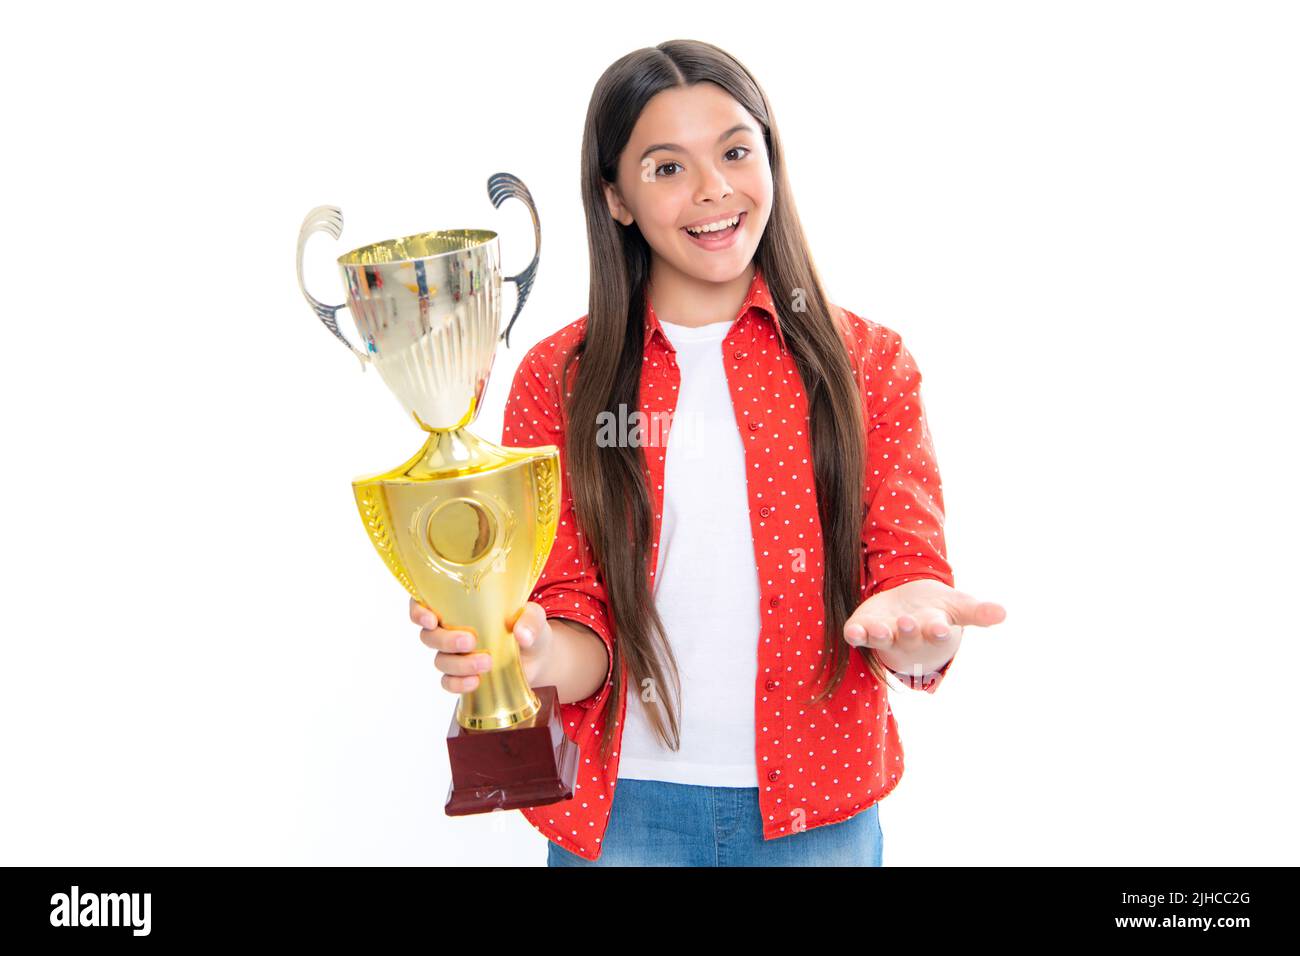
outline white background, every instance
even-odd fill
[[[368,545],[349,482],[406,460],[423,438],[385,387],[320,327],[293,278],[297,227],[313,205],[343,208],[343,239],[315,236],[308,247],[308,287],[326,303],[344,299],[334,258],[371,241],[439,227],[497,229],[509,273],[527,264],[533,236],[524,205],[490,206],[486,176],[503,169],[524,179],[538,202],[544,238],[537,285],[494,372],[477,432],[496,441],[512,371],[527,347],[587,312],[587,256],[579,187],[579,138],[593,83],[623,53],[682,36],[715,42],[743,61],[766,88],[786,144],[798,207],[831,300],[899,331],[919,362],[948,505],[947,538],[958,587],[1007,607],[1003,625],[969,632],[940,694],[892,691],[908,760],[904,781],[881,805],[886,864],[1284,864],[1296,859],[1295,380],[1300,293],[1300,25],[1293,5],[1259,3],[802,4],[494,5],[427,3],[341,3],[15,7],[0,38],[5,100],[2,228],[5,278],[3,660],[0,664],[0,862],[11,864],[543,863],[546,841],[517,813],[448,819],[446,727],[454,705],[407,615],[407,597]]]

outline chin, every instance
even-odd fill
[[[751,264],[753,256],[751,251],[748,255],[743,251],[731,250],[734,257],[725,262],[720,260],[703,266],[699,263],[690,263],[688,268],[682,270],[702,280],[716,282],[724,282],[733,280],[742,275]]]

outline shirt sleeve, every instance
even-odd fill
[[[937,690],[939,684],[943,679],[955,658],[955,655],[937,671],[920,675],[895,671],[891,668],[886,668],[902,683],[912,689],[923,690],[932,694]]]
[[[578,528],[568,476],[562,403],[559,384],[560,367],[564,358],[555,351],[536,346],[526,354],[516,371],[504,415],[502,446],[510,447],[556,446],[560,450],[561,500],[556,536],[547,561],[528,600],[541,604],[548,619],[559,618],[587,625],[601,638],[607,650],[607,670],[604,685],[593,694],[574,704],[590,710],[604,702],[612,685],[613,634],[605,588],[586,540]]]
[[[932,437],[927,425],[921,393],[921,372],[898,333],[879,324],[867,323],[868,342],[865,408],[867,431],[867,503],[862,533],[866,588],[864,599],[910,581],[929,578],[954,587],[954,575],[946,557],[942,486]],[[952,663],[951,658],[940,670],[914,679],[912,675],[895,673],[907,686],[934,694]]]

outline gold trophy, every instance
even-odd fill
[[[561,485],[558,449],[554,446],[504,448],[469,433],[486,389],[499,338],[506,341],[532,287],[540,253],[540,224],[530,192],[517,177],[499,172],[488,178],[489,197],[497,208],[511,195],[526,203],[533,221],[536,250],[531,263],[517,276],[502,276],[497,232],[457,229],[423,233],[360,247],[338,258],[348,301],[327,307],[306,292],[302,266],[306,241],[317,230],[341,237],[342,215],[338,207],[317,206],[303,220],[298,242],[297,271],[301,292],[323,324],[367,366],[371,364],[428,437],[419,452],[395,469],[353,481],[354,497],[369,538],[391,572],[412,596],[435,612],[444,628],[467,631],[477,637],[475,651],[489,653],[494,664],[474,690],[461,695],[448,735],[452,781],[444,809],[449,816],[542,805],[572,798],[579,751],[562,730],[556,687],[529,688],[509,621],[524,606],[543,569],[555,540]],[[516,283],[516,308],[504,334],[500,334],[502,281]],[[365,350],[354,347],[337,327],[337,311],[348,307]]]

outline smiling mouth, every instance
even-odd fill
[[[703,246],[720,245],[736,234],[745,223],[747,216],[747,212],[738,213],[737,225],[723,230],[699,234],[692,233],[683,226],[681,230],[688,238]]]

